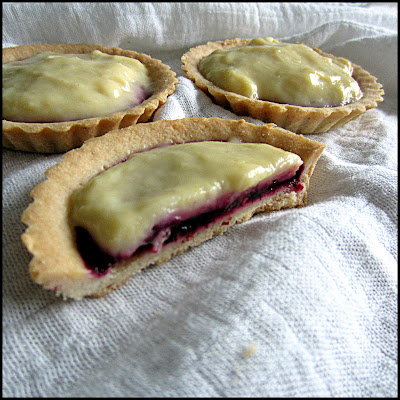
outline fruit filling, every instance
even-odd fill
[[[304,165],[299,156],[265,144],[222,142],[194,142],[161,147],[133,154],[123,161],[92,178],[85,186],[72,195],[70,203],[70,220],[75,230],[77,247],[87,267],[97,275],[105,274],[113,264],[144,252],[156,253],[166,245],[188,237],[223,218],[225,224],[235,211],[281,190],[300,191],[303,187],[299,180]]]
[[[303,186],[299,181],[303,169],[302,165],[291,178],[281,181],[274,180],[272,183],[258,186],[238,195],[236,199],[228,204],[225,204],[227,199],[221,199],[213,206],[208,211],[204,211],[200,214],[193,213],[193,215],[184,220],[173,220],[161,223],[154,227],[150,236],[144,240],[145,243],[140,246],[131,254],[124,257],[115,257],[105,251],[98,246],[88,231],[80,226],[75,228],[77,247],[86,267],[91,270],[94,275],[99,277],[103,276],[117,263],[135,255],[143,254],[145,252],[157,252],[167,245],[175,242],[183,238],[189,238],[194,234],[223,218],[227,217],[239,209],[258,201],[277,192],[286,188],[296,192],[302,190]]]

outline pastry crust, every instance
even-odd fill
[[[3,120],[3,147],[31,152],[48,153],[60,153],[81,146],[87,139],[102,135],[112,130],[123,128],[139,123],[149,121],[157,109],[164,104],[168,96],[174,92],[177,81],[175,72],[159,60],[154,59],[145,54],[119,48],[85,44],[40,44],[38,45],[24,45],[3,49],[3,64],[9,62],[23,60],[43,52],[54,52],[60,54],[84,54],[99,50],[104,53],[137,59],[147,67],[152,83],[152,95],[137,106],[101,117],[95,117],[73,121],[46,123],[31,123]]]
[[[356,118],[369,109],[377,107],[377,103],[383,101],[383,94],[382,85],[378,83],[374,77],[353,62],[353,77],[358,83],[363,93],[362,99],[343,106],[333,107],[305,107],[287,104],[283,104],[260,100],[251,99],[246,97],[220,88],[205,78],[198,69],[198,62],[217,49],[228,49],[243,46],[251,41],[247,39],[234,39],[222,41],[212,42],[192,48],[181,57],[182,67],[187,77],[193,81],[197,87],[212,97],[217,104],[225,108],[230,109],[237,115],[247,115],[265,122],[270,122],[296,133],[307,134],[323,133],[329,130],[340,126]],[[333,55],[324,53],[313,47],[316,52],[326,57],[335,58]]]
[[[118,131],[111,132],[99,138],[90,139],[81,147],[65,154],[62,161],[45,172],[47,179],[32,190],[31,196],[34,200],[24,212],[21,220],[28,226],[21,239],[33,256],[29,268],[32,278],[46,289],[52,289],[59,295],[79,299],[85,296],[101,296],[125,283],[133,274],[150,265],[163,263],[176,254],[184,251],[189,247],[195,246],[217,234],[222,234],[230,225],[249,219],[255,212],[278,210],[282,208],[305,205],[309,180],[317,161],[324,149],[325,145],[277,127],[273,124],[259,126],[240,121],[226,120],[218,118],[187,118],[178,120],[165,120],[132,126]],[[68,202],[72,193],[83,186],[94,176],[124,159],[132,153],[151,148],[163,143],[177,143],[209,140],[226,141],[234,139],[244,142],[266,143],[300,155],[304,163],[304,170],[300,181],[305,189],[296,192],[285,189],[272,196],[241,209],[193,235],[163,247],[158,253],[145,253],[119,263],[112,267],[105,276],[97,277],[84,266],[82,259],[76,247],[74,229],[70,224],[68,212]]]

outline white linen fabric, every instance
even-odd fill
[[[184,76],[179,57],[191,47],[211,41],[232,38],[272,37],[287,41],[300,41],[355,62],[377,77],[386,92],[384,102],[354,121],[324,134],[309,136],[328,145],[312,176],[307,207],[257,215],[250,220],[162,265],[139,273],[126,285],[103,298],[64,301],[33,283],[28,274],[29,254],[19,238],[26,227],[20,222],[20,215],[30,202],[29,191],[44,178],[44,171],[61,159],[62,155],[33,154],[3,149],[3,397],[397,397],[397,200],[397,3],[3,3],[3,47],[32,43],[82,42],[121,47],[147,53],[171,66],[180,79],[176,91],[156,114],[155,119],[217,116],[230,119],[241,118],[216,105]],[[244,118],[250,122],[261,124],[258,120]]]

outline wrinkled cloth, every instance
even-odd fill
[[[31,256],[19,239],[25,228],[19,218],[31,200],[29,193],[44,177],[45,170],[62,159],[62,155],[33,154],[3,149],[3,397],[397,397],[398,201],[397,176],[397,3],[3,3],[3,47],[30,43],[85,42],[132,49],[159,58],[178,74],[177,88],[153,119],[200,117],[242,118],[218,106],[183,75],[180,58],[189,48],[210,41],[237,38],[271,37],[290,42],[298,41],[355,62],[375,76],[385,89],[384,101],[354,121],[324,134],[308,136],[327,145],[312,176],[306,207],[258,215],[166,263],[139,273],[127,284],[102,299],[62,300],[34,283],[27,272]],[[263,124],[245,116],[248,122]]]

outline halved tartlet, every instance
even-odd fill
[[[149,121],[157,109],[164,104],[168,96],[174,92],[176,83],[175,72],[171,71],[170,67],[155,59],[145,54],[119,48],[85,44],[39,44],[37,45],[24,45],[3,49],[3,65],[21,61],[28,62],[35,57],[48,54],[63,55],[89,55],[95,53],[107,56],[120,56],[129,60],[134,60],[147,71],[149,83],[148,87],[144,89],[136,84],[133,95],[139,91],[139,101],[127,103],[127,108],[103,112],[99,115],[85,117],[84,113],[75,118],[68,118],[65,111],[65,118],[59,118],[63,113],[63,96],[66,104],[69,100],[73,103],[75,99],[68,87],[72,90],[80,85],[79,77],[66,82],[65,70],[60,63],[60,76],[49,78],[55,81],[55,91],[62,80],[64,92],[57,95],[60,105],[56,119],[34,118],[28,113],[28,117],[19,117],[18,102],[18,95],[14,96],[12,106],[5,111],[5,87],[4,80],[6,78],[3,67],[3,147],[31,152],[50,153],[63,152],[81,146],[84,141],[90,138],[102,135],[112,130],[123,128],[139,123]],[[40,100],[37,104],[32,104],[35,100],[35,92],[24,102],[24,109],[29,111],[34,105],[37,109],[45,111],[48,107],[46,102],[51,101],[51,96]],[[122,82],[119,93],[113,95],[114,88],[100,87],[97,91],[96,95],[102,96],[107,89],[116,99],[122,94],[126,93],[126,82]],[[35,91],[41,96],[40,84],[36,71],[30,76],[24,77],[23,86],[30,80],[35,81]],[[83,102],[92,106],[90,94]],[[126,71],[122,70],[121,77],[116,76],[117,81],[125,77]],[[85,107],[78,106],[78,111],[83,111]],[[94,79],[99,74],[93,72]],[[77,76],[81,68],[77,67]],[[90,77],[91,72],[85,72]]]
[[[327,104],[315,106],[310,106],[271,99],[260,99],[224,89],[205,77],[206,74],[202,73],[199,66],[211,55],[241,48],[253,43],[265,39],[234,39],[222,41],[212,42],[192,48],[182,56],[182,68],[185,72],[187,77],[193,81],[195,85],[211,97],[218,105],[231,110],[238,115],[249,116],[266,122],[270,122],[293,132],[304,134],[321,133],[340,126],[356,118],[369,109],[376,107],[378,102],[382,101],[383,92],[382,87],[373,76],[359,66],[348,61],[323,52],[315,48],[311,48],[319,55],[330,59],[334,62],[342,60],[347,62],[352,70],[351,76],[357,83],[361,91],[361,96],[346,104]],[[228,74],[232,75],[229,79],[234,80],[236,72],[234,63],[230,60],[226,60],[226,68],[221,75],[225,80]],[[282,78],[279,70],[277,73],[271,76],[271,83]],[[296,92],[301,94],[302,88],[299,80],[293,84],[298,85]],[[240,87],[248,77],[239,76],[242,81],[235,86]],[[275,44],[286,45],[270,38],[265,38]],[[310,77],[318,80],[321,75],[317,73]],[[298,66],[298,70],[303,70],[302,61]],[[318,81],[315,86],[321,85]],[[253,85],[250,81],[248,85]]]
[[[22,221],[28,226],[21,239],[33,256],[29,268],[35,282],[65,298],[100,297],[124,284],[135,273],[151,265],[166,262],[174,255],[226,231],[228,227],[248,219],[255,213],[305,205],[310,177],[325,145],[277,127],[273,124],[258,126],[244,122],[212,118],[189,118],[178,120],[165,120],[132,126],[88,141],[81,147],[65,154],[62,161],[45,172],[47,179],[32,190],[31,195],[34,200],[23,213]]]

